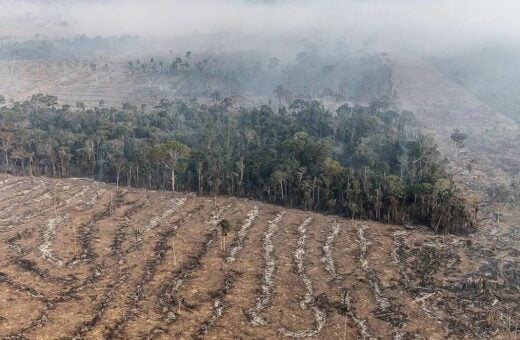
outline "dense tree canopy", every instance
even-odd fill
[[[76,109],[69,106],[58,107],[55,97],[38,95],[25,102],[17,102],[8,107],[0,105],[0,149],[2,170],[16,174],[54,176],[52,177],[87,176],[98,180],[116,182],[126,180],[127,185],[152,188],[172,188],[214,195],[224,194],[258,199],[290,207],[307,209],[354,218],[367,218],[389,223],[417,223],[427,225],[438,232],[465,232],[473,227],[457,189],[447,175],[434,142],[415,127],[413,115],[408,112],[401,113],[388,110],[380,101],[367,107],[342,105],[334,113],[326,109],[320,101],[295,100],[288,108],[277,113],[269,106],[238,110],[230,109],[230,100],[221,100],[211,106],[195,100],[170,102],[163,99],[157,107],[149,108],[125,104],[120,108],[97,107],[89,110],[80,104]]]

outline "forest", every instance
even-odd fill
[[[33,95],[30,100],[2,106],[0,110],[0,151],[3,155],[1,167],[4,172],[19,175],[63,177],[85,177],[130,186],[195,192],[206,195],[234,195],[292,207],[355,218],[370,219],[387,223],[422,224],[440,233],[464,233],[474,229],[474,223],[457,188],[448,175],[433,139],[418,130],[412,113],[390,111],[384,101],[376,101],[367,106],[342,105],[333,113],[317,101],[294,100],[289,107],[282,106],[276,113],[269,105],[249,109],[237,108],[229,98],[217,99],[211,103],[201,103],[196,99],[171,101],[163,100],[155,107],[124,105],[120,108],[96,107],[90,110],[80,103],[75,108],[68,105],[58,106],[56,96]]]
[[[246,96],[251,100],[258,98],[271,98],[275,87],[274,96],[278,105],[290,105],[295,99],[302,98],[306,100],[320,99],[331,111],[335,110],[334,104],[347,100],[368,103],[371,98],[378,98],[392,95],[391,69],[387,63],[385,54],[365,51],[354,51],[350,48],[340,44],[331,51],[331,47],[321,44],[302,44],[294,55],[274,56],[258,50],[229,52],[221,52],[187,51],[183,54],[174,54],[172,50],[169,56],[154,56],[126,61],[126,67],[133,75],[163,81],[170,84],[179,96],[203,98]]]

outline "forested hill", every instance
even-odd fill
[[[81,176],[133,186],[194,191],[204,194],[249,197],[286,206],[307,209],[355,218],[366,218],[391,223],[412,223],[428,225],[437,232],[467,232],[473,228],[473,223],[464,206],[464,202],[445,170],[434,142],[415,127],[413,115],[407,112],[402,113],[386,110],[384,103],[374,103],[367,107],[342,105],[334,112],[327,111],[319,101],[296,100],[288,108],[283,107],[276,113],[268,106],[236,110],[229,99],[216,100],[212,105],[202,104],[196,100],[171,102],[164,100],[157,107],[149,108],[125,104],[120,108],[58,107],[56,97],[37,95],[27,101],[0,108],[2,170],[15,174],[60,177]]]

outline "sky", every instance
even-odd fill
[[[504,42],[514,44],[520,43],[520,1],[515,0],[304,0],[255,1],[251,0],[62,0],[0,0],[0,36],[16,35],[28,37],[42,33],[48,36],[73,36],[78,34],[97,35],[101,36],[127,34],[158,38],[169,38],[197,34],[208,34],[220,32],[228,32],[246,34],[266,34],[331,39],[336,39],[344,37],[393,46],[404,44],[421,48],[441,48],[473,45],[485,42]]]

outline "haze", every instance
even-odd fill
[[[0,339],[471,339],[520,339],[520,4],[515,0],[0,0]]]
[[[512,0],[493,1],[401,0],[335,1],[331,0],[315,1],[250,1],[234,0],[212,1],[205,0],[185,1],[176,0],[170,1],[159,0],[155,1],[119,0],[103,1],[29,1],[2,0],[0,4],[0,36],[30,37],[41,34],[51,37],[68,37],[80,34],[108,36],[126,34],[158,38],[169,38],[197,34],[226,33],[288,35],[319,39],[349,39],[366,44],[376,44],[391,47],[411,46],[422,49],[454,48],[491,42],[517,43],[520,39],[520,24],[516,14],[520,12],[520,3]]]

